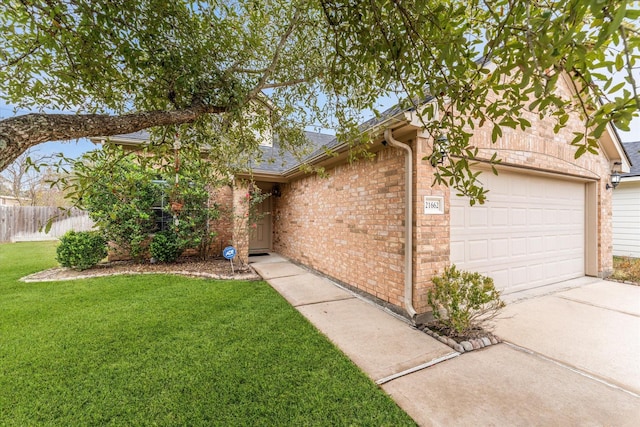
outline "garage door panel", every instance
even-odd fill
[[[517,257],[523,255],[527,255],[527,238],[510,238],[511,248],[511,257]]]
[[[513,286],[523,285],[527,283],[529,278],[526,265],[521,267],[516,267],[511,269],[510,280]]]
[[[488,226],[488,209],[484,207],[480,207],[480,208],[469,212],[469,219],[468,223],[470,227],[475,227],[484,228]]]
[[[494,283],[500,283],[504,282],[509,281],[509,269],[503,269],[501,270],[494,270],[490,272],[488,271],[479,271],[480,273],[485,274],[491,274],[491,276],[494,280]]]
[[[543,241],[542,237],[538,236],[533,236],[535,237],[531,237],[527,240],[528,248],[528,253],[532,255],[540,254],[540,255],[544,254],[544,250]]]
[[[469,206],[468,199],[453,197],[451,201],[451,261],[463,269],[487,274],[493,278],[498,288],[513,291],[552,283],[584,275],[584,209],[585,197],[584,184],[545,177],[502,171],[498,177],[484,173],[481,178],[485,188],[490,190],[487,202],[481,206]]]
[[[487,262],[489,259],[488,244],[488,240],[482,239],[484,240],[478,240],[470,241],[468,245],[469,249],[468,256],[468,260],[471,262],[480,262],[478,261]]]
[[[465,262],[466,245],[464,241],[459,241],[453,242],[453,240],[450,244],[450,259],[451,263],[456,264],[460,264]]]
[[[528,224],[532,226],[537,225],[542,225],[543,223],[543,209],[539,208],[532,208],[527,210],[527,220]]]
[[[494,227],[505,226],[509,226],[509,208],[495,208],[491,210],[491,225]]]
[[[534,266],[528,266],[527,269],[528,278],[529,282],[534,283],[540,283],[544,278],[544,274],[543,270],[538,267],[537,265],[532,265]]]
[[[491,241],[491,258],[497,260],[503,259],[506,260],[509,258],[509,239],[496,239]]]
[[[465,208],[462,206],[451,206],[450,211],[450,227],[465,227]]]
[[[545,225],[550,226],[558,223],[559,219],[558,217],[559,215],[558,211],[554,209],[544,209],[543,214],[543,225]],[[553,201],[549,201],[546,203],[553,203]]]
[[[522,208],[512,208],[511,211],[511,225],[516,225],[514,226],[522,225],[526,225],[527,211],[526,209]]]

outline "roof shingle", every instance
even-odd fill
[[[622,143],[625,150],[632,164],[631,167],[630,173],[622,174],[623,177],[640,176],[640,140],[635,142],[626,142]]]

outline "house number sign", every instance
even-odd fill
[[[441,196],[424,196],[424,214],[444,214],[444,198]]]

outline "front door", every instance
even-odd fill
[[[250,229],[249,244],[249,252],[254,253],[267,252],[271,251],[272,235],[271,197],[268,197],[256,207],[256,212],[258,219],[255,224],[249,224]]]

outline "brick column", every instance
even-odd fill
[[[432,186],[435,169],[428,160],[422,160],[431,154],[432,148],[432,141],[428,136],[419,131],[412,144],[414,155],[414,195],[413,199],[414,219],[413,258],[414,266],[413,280],[414,286],[413,304],[418,314],[422,314],[430,310],[427,303],[427,291],[432,285],[431,278],[441,273],[450,264],[450,221],[449,202],[450,192],[449,188],[443,185]],[[442,197],[444,205],[444,214],[434,214],[424,214],[424,196]]]
[[[233,245],[237,251],[237,261],[242,265],[248,265],[249,247],[249,230],[248,226],[249,208],[249,192],[248,183],[245,181],[235,180],[233,187],[233,208],[232,212],[233,230]]]

